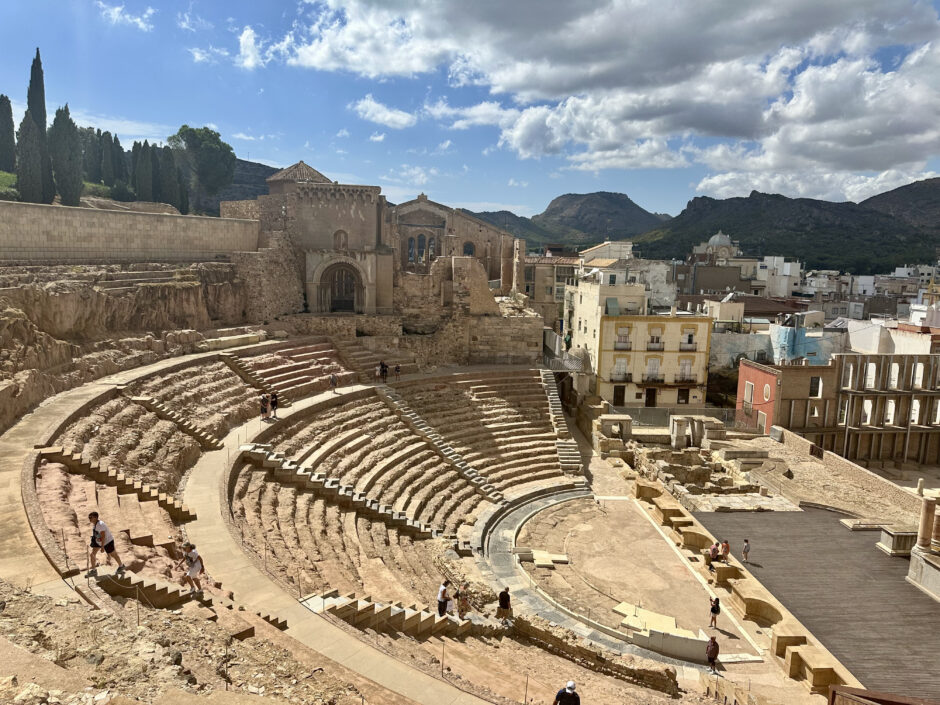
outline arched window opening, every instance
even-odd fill
[[[437,254],[436,251],[436,247],[435,238],[431,237],[428,241],[428,260],[430,261],[436,258]]]
[[[895,422],[895,416],[896,404],[894,400],[888,400],[886,406],[884,424],[887,425],[893,425]]]
[[[415,245],[415,239],[411,236],[408,240],[408,262],[413,264],[416,260]]]
[[[354,267],[344,263],[338,263],[329,267],[324,271],[319,283],[319,295],[318,310],[326,312],[362,312],[364,292],[359,274]]]
[[[871,423],[872,405],[872,401],[867,399],[863,403],[861,422],[863,425],[867,425]]]
[[[422,234],[418,236],[417,243],[417,261],[422,262],[426,261],[426,240],[425,235]]]
[[[924,363],[916,363],[913,383],[915,387],[923,387],[924,369],[925,371]]]
[[[889,386],[892,388],[897,388],[899,383],[900,366],[898,362],[891,363],[889,378]]]
[[[911,413],[910,422],[913,424],[919,424],[920,420],[920,400],[914,399],[911,405]]]
[[[475,245],[471,242],[465,242],[463,246],[463,256],[475,256]]]
[[[866,368],[865,387],[867,388],[871,388],[875,387],[876,371],[876,363],[868,363]]]
[[[348,249],[348,236],[346,232],[342,230],[340,230],[333,234],[333,248],[336,250],[344,250]]]

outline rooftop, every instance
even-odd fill
[[[333,182],[321,173],[311,167],[301,160],[293,165],[279,171],[267,178],[265,182],[309,182],[331,184]]]

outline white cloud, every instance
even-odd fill
[[[96,5],[99,9],[102,17],[113,25],[126,25],[134,27],[142,31],[148,32],[153,29],[152,17],[157,11],[153,8],[148,6],[139,14],[132,14],[126,11],[124,4],[112,5],[107,4],[101,0],[96,0]]]
[[[91,126],[118,135],[127,149],[134,140],[142,141],[146,139],[151,142],[165,142],[168,136],[175,133],[179,129],[166,124],[137,120],[116,116],[99,114],[70,106],[70,115],[78,126]]]
[[[251,27],[246,25],[239,36],[239,52],[235,61],[236,65],[242,68],[249,70],[264,66],[266,60],[262,57],[261,48],[256,32]]]
[[[193,4],[191,1],[186,12],[177,12],[177,26],[184,31],[196,32],[196,31],[212,29],[214,25],[200,16],[193,11]]]
[[[190,48],[186,50],[192,55],[194,63],[216,63],[218,60],[229,57],[229,52],[222,48],[218,48],[211,45],[207,49],[199,48]]]
[[[403,184],[411,186],[423,186],[429,182],[432,178],[436,177],[440,174],[437,169],[433,167],[424,167],[406,164],[402,164],[398,169],[391,171],[380,177],[381,180],[392,183]]]
[[[415,116],[407,112],[387,106],[375,100],[371,94],[367,94],[364,98],[349,106],[362,119],[394,129],[402,129],[413,126],[417,120]]]
[[[259,138],[240,132],[232,134],[231,138],[246,141],[255,141]]]
[[[448,151],[452,145],[452,140],[446,140],[438,144],[436,151],[440,153],[444,153]]]
[[[337,139],[338,138],[346,138],[350,136],[350,135],[349,131],[345,128],[341,128],[336,134]]]
[[[383,142],[387,134],[375,132],[370,135],[369,140],[372,142]]]
[[[530,184],[527,181],[517,180],[514,178],[510,178],[507,185],[511,187],[526,187]]]

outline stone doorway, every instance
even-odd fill
[[[341,263],[330,267],[324,272],[319,285],[319,310],[333,312],[361,313],[363,305],[363,289],[360,276],[354,267]]]

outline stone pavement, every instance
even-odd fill
[[[488,702],[465,692],[446,682],[432,677],[376,649],[300,604],[296,596],[289,594],[263,572],[242,548],[223,518],[223,512],[228,512],[225,484],[231,459],[237,454],[240,445],[251,440],[269,426],[256,417],[240,427],[234,429],[223,439],[224,447],[220,450],[203,453],[187,479],[184,497],[186,503],[197,515],[197,520],[186,525],[187,535],[205,559],[207,571],[213,579],[221,581],[225,590],[232,590],[237,602],[248,608],[268,611],[288,621],[287,634],[307,646],[389,690],[426,705],[481,705]],[[291,407],[279,410],[280,418],[286,418],[321,401],[338,396],[328,392],[293,402]],[[340,396],[364,388],[368,385],[352,385],[340,389]]]

